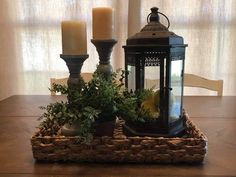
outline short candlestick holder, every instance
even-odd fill
[[[97,68],[97,70],[98,72],[103,74],[105,77],[110,76],[113,72],[112,66],[111,66],[110,62],[110,58],[112,50],[114,46],[117,42],[115,39],[101,40],[92,39],[91,41],[94,45],[95,46],[99,56],[99,64]]]
[[[73,102],[74,101],[73,98],[73,91],[76,90],[80,89],[84,82],[84,81],[80,74],[83,63],[88,57],[90,55],[67,55],[61,54],[60,57],[65,61],[70,73],[69,78],[67,82],[68,86],[68,102],[69,104]],[[75,123],[71,125],[69,124],[64,125],[61,130],[61,133],[66,136],[74,136],[78,134],[80,126],[76,121]]]

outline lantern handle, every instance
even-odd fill
[[[167,16],[164,14],[158,11],[158,8],[155,9],[157,9],[156,13],[159,14],[160,14],[166,18],[168,25],[167,24],[167,28],[168,30],[170,26],[170,22]],[[152,11],[147,17],[147,23],[151,22],[150,21],[150,17],[153,13]],[[159,17],[157,17],[158,20],[157,21],[159,22]],[[157,14],[157,16],[158,16],[158,15]]]

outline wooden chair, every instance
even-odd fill
[[[67,82],[68,78],[62,78],[58,79],[54,78],[51,78],[50,81],[50,88],[54,87],[53,86],[53,84],[67,85]],[[81,75],[85,82],[89,82],[92,78],[93,73],[81,73]],[[52,91],[51,90],[51,95],[56,95],[56,93]]]
[[[204,88],[209,90],[216,91],[217,92],[217,96],[222,96],[223,92],[223,80],[213,80],[207,79],[197,75],[185,73],[184,76],[184,87],[193,87]],[[160,80],[147,79],[145,81],[145,86],[148,88],[155,88],[158,86],[156,85],[159,81]]]

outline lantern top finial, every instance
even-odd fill
[[[156,12],[160,9],[157,7],[152,7],[151,10],[152,12]]]
[[[152,22],[156,23],[160,23],[159,20],[160,19],[159,14],[165,17],[168,23],[168,26],[166,28],[168,29],[170,25],[170,23],[168,17],[164,14],[158,11],[160,9],[156,7],[152,7],[151,9],[151,13],[147,16],[147,23],[151,23]]]
[[[156,21],[154,22],[159,22],[159,18],[158,11],[159,8],[155,7],[152,7],[151,10],[151,12],[148,17],[150,16],[150,22]]]

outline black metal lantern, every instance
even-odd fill
[[[147,18],[148,24],[138,33],[127,39],[126,46],[123,46],[125,53],[125,69],[127,72],[125,80],[126,87],[130,90],[137,90],[147,88],[155,88],[159,93],[159,107],[160,113],[157,120],[143,135],[151,135],[154,129],[157,134],[161,136],[175,136],[182,132],[185,128],[182,108],[184,64],[186,43],[184,44],[183,38],[168,30],[170,24],[168,18],[163,13],[159,12],[157,7],[153,7]],[[168,25],[167,27],[159,22],[159,14],[163,15],[167,19]]]

